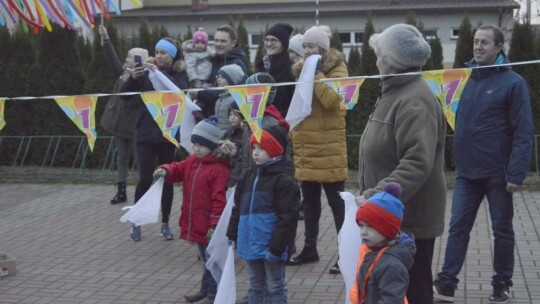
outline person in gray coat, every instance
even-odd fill
[[[132,147],[134,132],[139,108],[143,105],[139,96],[133,95],[133,97],[125,100],[116,95],[112,95],[108,101],[104,112],[100,122],[101,126],[108,132],[114,135],[117,154],[117,170],[118,178],[116,195],[111,199],[110,204],[117,204],[127,202],[126,186],[129,158],[129,147]],[[148,58],[148,50],[140,48],[133,48],[129,50],[124,65],[119,59],[109,38],[107,30],[103,25],[99,25],[99,34],[103,37],[104,43],[103,49],[107,63],[111,68],[117,80],[114,87],[113,92],[118,93],[127,79],[135,65],[134,55],[140,56],[143,62]]]
[[[431,48],[422,35],[414,26],[403,24],[395,24],[379,34],[372,35],[369,42],[377,57],[377,66],[382,77],[382,93],[367,124],[360,142],[359,161],[359,181],[362,195],[356,199],[359,204],[382,190],[385,184],[392,181],[400,184],[403,190],[401,198],[404,205],[402,229],[411,233],[415,237],[416,252],[413,266],[410,272],[410,282],[407,293],[409,304],[433,304],[432,272],[431,268],[434,250],[435,239],[443,233],[446,201],[446,184],[443,172],[444,166],[444,149],[447,124],[442,107],[437,98],[419,73],[431,54]],[[418,72],[406,75],[388,76],[395,74],[404,74],[409,72]]]

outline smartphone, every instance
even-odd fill
[[[142,57],[139,55],[134,55],[134,59],[136,67],[137,66],[142,66]]]

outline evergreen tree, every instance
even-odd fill
[[[330,42],[330,47],[335,49],[341,52],[343,52],[343,45],[340,39],[340,38],[339,34],[337,30],[335,30],[332,32],[332,36]]]
[[[171,37],[167,29],[164,25],[161,25],[159,29],[159,36],[160,38],[167,37]]]
[[[15,51],[9,31],[6,26],[0,26],[0,58],[4,59],[0,61],[0,71],[2,71],[0,74],[0,97],[15,96],[11,91],[11,88],[14,83],[14,80],[12,76],[5,72],[8,70],[11,63],[7,58],[11,58]]]
[[[410,12],[406,15],[405,22],[405,23],[411,25],[415,27],[423,34],[424,34],[424,25],[421,21],[417,22],[416,18],[416,14],[414,12]]]
[[[435,39],[433,39],[429,41],[429,42],[431,49],[431,55],[423,69],[426,70],[436,70],[443,69],[443,50],[441,42],[439,38],[438,37]]]
[[[99,39],[99,35],[96,28],[94,30],[96,39],[91,46],[93,57],[88,66],[88,78],[84,85],[84,89],[85,93],[108,93],[112,92],[116,79],[105,57],[104,51]],[[109,31],[113,26],[108,27],[108,34],[113,47],[118,39],[117,31],[115,30]],[[100,97],[97,108],[101,110],[101,106],[108,100],[108,97]],[[118,58],[122,61],[126,56],[128,52],[121,53],[115,48]]]
[[[180,41],[185,41],[190,40],[192,39],[193,33],[191,27],[191,25],[188,25],[187,27],[187,31],[185,35],[184,35],[182,40]]]
[[[4,97],[37,96],[30,83],[35,84],[39,79],[38,77],[30,78],[31,68],[35,62],[36,50],[34,46],[36,38],[33,34],[25,33],[20,26],[11,36],[6,27],[0,27],[0,53],[3,59],[10,59],[8,60],[0,60],[1,73],[0,92],[0,96]],[[32,135],[27,126],[35,124],[33,113],[40,114],[33,111],[35,100],[8,100],[5,104],[5,113],[4,118],[7,123],[2,131],[2,135]],[[3,159],[4,154],[0,159]]]
[[[34,92],[35,96],[60,95],[78,95],[83,94],[84,75],[76,45],[76,32],[64,29],[53,23],[53,32],[41,31],[39,35],[39,52],[35,63],[31,70],[28,84],[30,89]],[[24,128],[29,134],[36,135],[81,135],[81,133],[60,108],[53,99],[40,99],[32,104],[29,108],[29,115],[33,121]],[[72,155],[65,155],[66,160],[73,157]]]
[[[510,62],[520,62],[534,60],[538,59],[537,48],[535,44],[535,34],[530,24],[529,23],[523,24],[516,22],[513,29],[508,58]],[[514,71],[522,76],[528,82],[530,91],[531,104],[533,112],[533,119],[536,133],[540,132],[540,66],[537,64],[528,64],[524,65],[516,65],[512,67]]]
[[[369,16],[364,29],[362,51],[361,56],[361,75],[376,75],[379,73],[376,64],[377,59],[373,49],[369,45],[369,39],[375,32],[371,16]]]
[[[151,33],[149,29],[147,20],[143,19],[139,28],[139,34],[137,46],[143,48],[147,49],[152,55],[154,48],[155,50],[155,43],[158,41],[154,41]]]
[[[92,50],[92,46],[82,35],[78,35],[76,39],[76,49],[79,53],[78,57],[80,58],[80,63],[83,73],[85,79],[88,79],[88,74],[89,70],[88,69],[89,65],[93,58]]]
[[[373,111],[375,103],[378,97],[380,79],[366,79],[360,88],[358,101],[356,107],[352,110],[348,111],[346,118],[346,126],[347,138],[348,160],[349,168],[354,169],[358,169],[358,149],[360,137],[367,123],[369,116]],[[379,75],[376,65],[376,56],[373,50],[369,45],[369,39],[375,32],[371,16],[368,16],[364,30],[360,71],[360,75]]]
[[[267,32],[268,26],[267,28],[263,33],[262,30],[259,36],[260,38],[258,42],[258,45],[255,57],[255,63],[258,63],[262,61],[265,54],[264,41],[264,33]]]
[[[237,29],[237,41],[244,52],[245,54],[245,58],[244,62],[246,66],[248,74],[249,75],[253,74],[254,72],[253,66],[251,62],[250,55],[250,50],[248,38],[248,34],[247,30],[244,25],[243,19],[243,15],[240,15],[239,18]]]
[[[461,68],[465,67],[465,63],[473,58],[473,42],[474,38],[471,24],[468,15],[466,15],[463,20],[460,26],[459,31],[459,35],[458,39],[456,43],[455,57],[454,61],[453,68]]]
[[[351,50],[349,54],[348,61],[348,70],[349,76],[359,76],[360,74],[360,65],[361,59],[360,54],[357,47],[356,46],[351,49]]]

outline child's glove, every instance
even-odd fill
[[[273,264],[281,263],[283,262],[281,258],[281,257],[276,256],[271,253],[268,251],[267,250],[266,256],[266,260],[269,262]]]
[[[212,227],[211,226],[207,232],[207,233],[206,237],[209,242],[211,240],[213,235],[215,231],[215,226]]]
[[[153,178],[156,180],[162,177],[165,178],[167,173],[165,169],[161,168],[159,168],[155,170],[153,174]]]

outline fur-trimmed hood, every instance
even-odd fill
[[[179,73],[180,73],[186,70],[187,67],[186,64],[183,59],[180,59],[174,62],[172,68],[174,72]],[[155,58],[153,57],[148,57],[146,61],[146,63],[154,64],[155,66]]]
[[[331,48],[322,59],[321,66],[321,71],[325,74],[332,70],[343,63],[345,58],[343,53],[335,49]],[[302,70],[304,61],[302,60],[292,65],[292,73],[296,80],[298,79]]]
[[[225,139],[226,140],[220,140],[218,144],[218,147],[213,151],[212,155],[218,159],[221,160],[229,160],[236,154],[237,150],[236,146],[234,143],[229,140]]]

